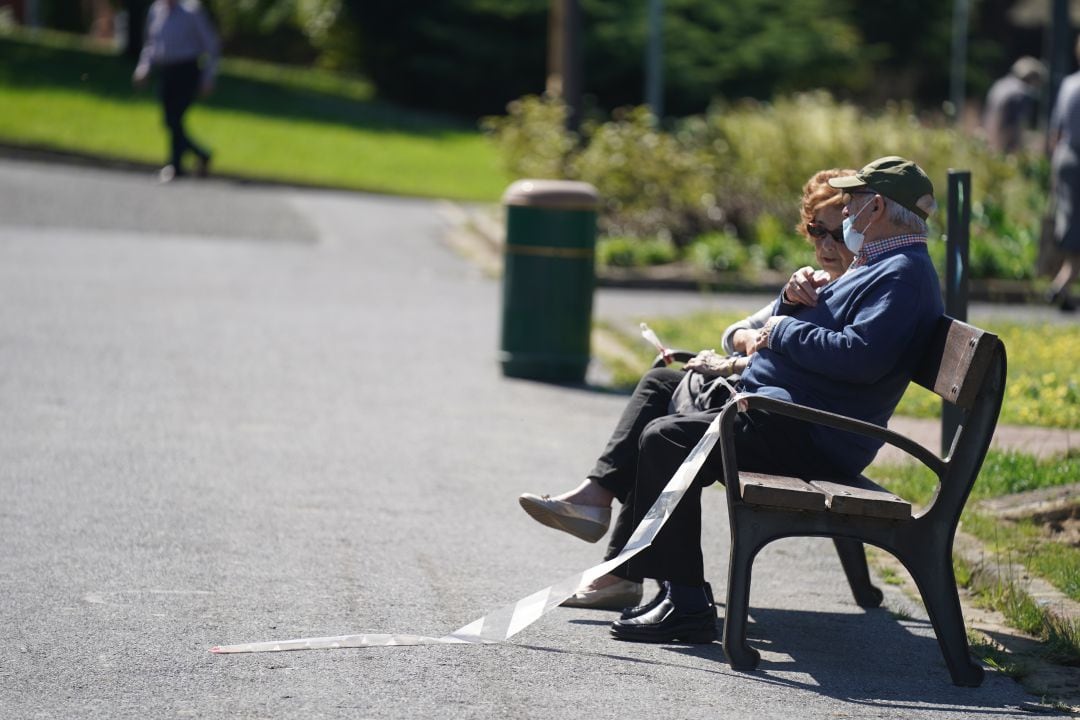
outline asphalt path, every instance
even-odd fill
[[[558,608],[503,645],[407,647],[222,656],[207,652],[217,644],[366,632],[442,634],[599,560],[602,550],[539,526],[516,507],[518,493],[563,490],[589,469],[625,399],[596,390],[503,379],[496,363],[499,286],[443,245],[447,224],[438,203],[351,194],[242,186],[214,181],[157,186],[147,176],[0,160],[0,693],[0,716],[13,718],[224,717],[474,718],[529,717],[909,718],[1022,717],[1030,698],[1010,679],[992,671],[979,690],[952,687],[931,629],[916,607],[909,618],[855,607],[828,541],[791,539],[770,545],[756,561],[751,634],[764,659],[757,673],[732,672],[719,646],[653,646],[608,640],[609,613]],[[722,492],[708,491],[705,500],[708,576],[720,590],[726,573],[726,521]],[[886,585],[894,609],[905,601]]]

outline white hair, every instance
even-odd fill
[[[928,227],[924,219],[910,210],[896,202],[883,196],[885,202],[886,212],[886,216],[890,222],[897,226],[908,230],[915,234],[928,234]]]

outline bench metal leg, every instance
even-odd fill
[[[856,602],[861,608],[875,608],[880,606],[883,600],[883,592],[871,583],[863,544],[857,541],[843,538],[834,538],[833,541]]]
[[[982,667],[971,658],[967,637],[950,556],[943,553],[944,557],[940,559],[926,557],[926,553],[922,553],[925,563],[917,564],[905,559],[905,563],[918,586],[954,684],[959,686],[974,687],[981,685],[984,674]]]
[[[746,671],[753,670],[759,665],[760,654],[746,643],[746,639],[752,566],[753,561],[758,551],[756,544],[740,538],[739,531],[732,532],[729,564],[727,596],[725,614],[723,641],[724,652],[733,669]]]

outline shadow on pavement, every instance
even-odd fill
[[[720,642],[700,645],[668,645],[661,648],[673,657],[683,656],[711,662],[705,666],[634,657],[617,652],[603,653],[528,645],[519,647],[546,652],[590,656],[729,676],[745,681],[805,690],[870,708],[937,710],[946,713],[968,713],[980,716],[1014,715],[1018,706],[993,707],[993,692],[987,691],[995,676],[989,671],[982,688],[961,688],[953,685],[928,621],[897,618],[885,610],[877,609],[859,613],[845,613],[775,609],[753,609],[749,643],[764,654],[758,669],[747,672],[733,670],[727,662]],[[570,624],[606,626],[614,616],[601,619],[573,619]],[[1049,707],[1033,705],[1030,709],[1055,714]]]

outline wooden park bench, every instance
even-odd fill
[[[730,523],[731,542],[723,641],[724,652],[735,670],[753,670],[761,657],[746,641],[752,563],[759,550],[774,540],[796,536],[832,537],[857,605],[877,608],[882,601],[882,592],[871,584],[863,544],[868,543],[894,554],[910,572],[920,592],[954,683],[963,686],[980,686],[984,670],[971,659],[952,566],[952,546],[961,512],[977,476],[994,432],[1004,392],[1006,367],[1005,347],[996,336],[943,315],[914,381],[961,409],[964,415],[946,459],[902,435],[869,423],[762,396],[742,393],[721,412],[721,444]],[[936,474],[940,486],[927,507],[913,514],[910,504],[866,478],[782,477],[737,471],[732,429],[738,411],[757,409],[881,439],[914,457]]]

